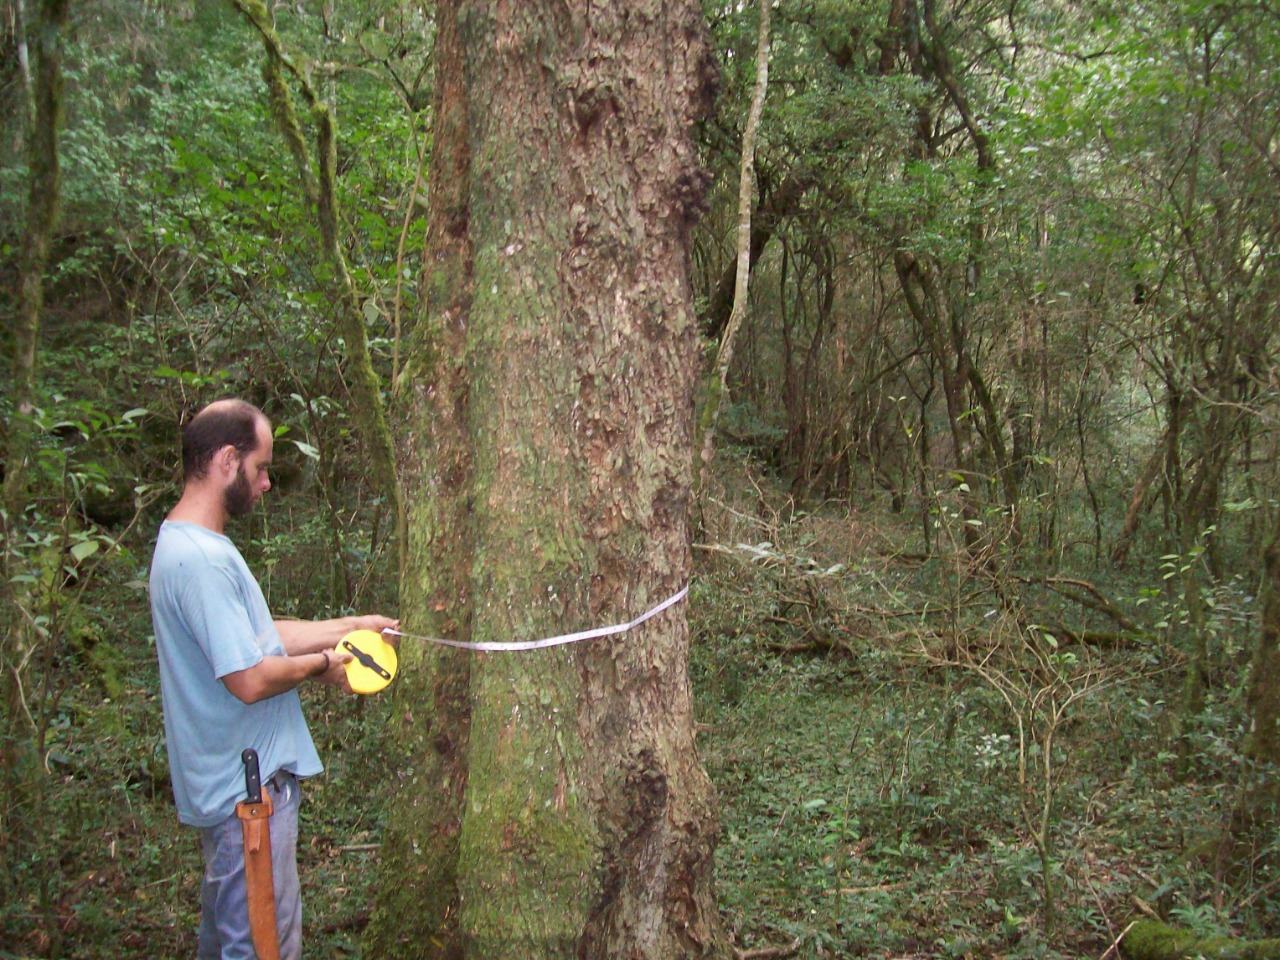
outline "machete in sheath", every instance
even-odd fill
[[[236,804],[236,814],[242,823],[250,933],[258,960],[279,960],[279,944],[273,883],[269,820],[273,812],[270,796],[262,790],[257,753],[253,748],[243,750],[247,799]]]

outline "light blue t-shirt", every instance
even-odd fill
[[[235,804],[246,796],[242,751],[250,746],[257,751],[263,779],[283,769],[302,777],[318,774],[323,768],[306,725],[296,689],[247,705],[227,690],[220,677],[254,666],[266,656],[286,653],[259,586],[231,540],[198,524],[165,520],[159,531],[150,574],[150,598],[158,654],[168,755],[179,820],[195,826],[213,826],[233,814]]]

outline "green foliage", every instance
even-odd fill
[[[82,9],[66,63],[68,110],[63,146],[64,214],[54,245],[40,339],[31,499],[19,516],[4,517],[2,594],[9,623],[0,644],[0,800],[5,810],[0,837],[0,943],[22,955],[97,956],[105,943],[121,956],[174,956],[191,952],[199,852],[172,818],[145,588],[151,537],[176,492],[177,425],[188,412],[214,397],[235,392],[264,406],[283,432],[271,512],[237,533],[254,565],[266,569],[278,612],[320,617],[348,612],[352,603],[394,609],[385,553],[390,524],[380,498],[367,496],[350,424],[327,272],[316,267],[313,221],[268,118],[254,38],[208,4],[188,18],[157,5],[105,4]],[[412,308],[417,261],[400,256],[400,243],[420,243],[421,223],[405,218],[409,184],[420,168],[413,116],[383,78],[352,70],[331,86],[351,134],[339,187],[348,210],[350,253],[369,265],[358,280],[368,295],[367,321],[386,365],[390,301]],[[0,274],[10,276],[25,199],[25,174],[19,149],[0,155]],[[413,19],[397,9],[382,22],[405,39]],[[363,24],[363,44],[377,46],[371,31],[384,9]],[[24,415],[8,407],[3,391],[0,406],[6,427]],[[20,124],[5,116],[7,139],[21,140]],[[0,285],[0,311],[11,302],[8,283]],[[417,53],[395,63],[399,70],[422,62]]]

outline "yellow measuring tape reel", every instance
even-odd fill
[[[344,636],[337,646],[337,652],[349,655],[353,658],[344,664],[352,691],[358,694],[374,694],[385,688],[394,678],[398,664],[397,651],[377,632],[365,629],[352,632]]]

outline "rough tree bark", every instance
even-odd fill
[[[690,576],[689,524],[698,339],[688,275],[688,231],[701,208],[706,179],[692,150],[691,127],[708,107],[716,79],[697,4],[644,1],[623,5],[442,3],[432,210],[424,283],[427,307],[397,391],[410,520],[401,609],[406,631],[485,641],[532,639],[628,620],[680,590]],[[395,735],[402,754],[383,852],[384,879],[365,950],[379,957],[718,957],[726,952],[711,888],[717,822],[713,792],[697,757],[687,673],[688,627],[680,604],[627,634],[527,653],[443,654],[415,650],[407,640]]]
[[[427,188],[428,218],[421,274],[419,316],[405,345],[405,364],[397,381],[392,410],[406,510],[407,538],[402,556],[400,612],[403,624],[423,633],[466,641],[471,638],[470,583],[473,551],[468,499],[472,473],[471,441],[468,432],[468,373],[465,361],[473,281],[470,233],[470,147],[457,0],[436,5],[435,89],[432,107],[431,157]],[[458,921],[458,845],[468,778],[467,763],[471,709],[469,653],[410,641],[401,645],[402,681],[395,690],[398,702],[395,751],[403,760],[394,815],[382,848],[383,889],[366,940],[369,956],[462,957],[464,952]]]

